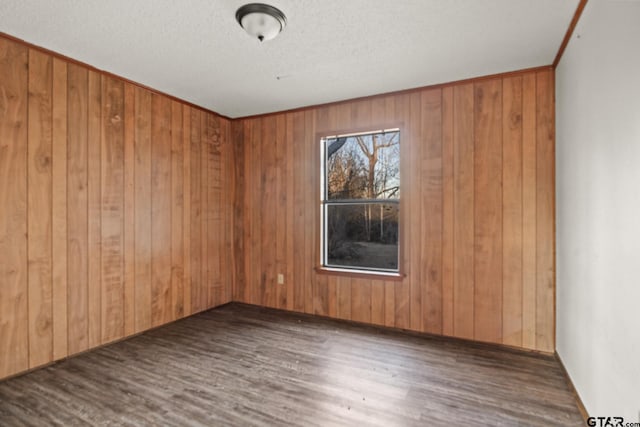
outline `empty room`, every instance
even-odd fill
[[[601,426],[640,427],[640,78],[640,0],[269,0],[269,4],[234,0],[151,1],[0,0],[0,426]]]

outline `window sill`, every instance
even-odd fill
[[[317,274],[355,278],[390,281],[402,281],[406,276],[404,273],[399,273],[372,271],[349,269],[343,269],[327,267],[316,267],[315,270]]]

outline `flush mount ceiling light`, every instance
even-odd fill
[[[259,3],[251,3],[240,7],[236,12],[236,19],[242,28],[251,36],[258,39],[261,42],[265,40],[270,40],[276,37],[284,28],[286,24],[286,18],[283,12],[272,6]]]

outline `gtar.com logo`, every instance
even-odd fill
[[[623,417],[589,417],[587,421],[588,426],[593,427],[624,427],[624,421]]]

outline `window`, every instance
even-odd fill
[[[322,266],[334,269],[358,270],[393,273],[399,272],[399,219],[400,177],[400,132],[397,128],[364,133],[325,137],[321,139],[322,159],[321,199],[322,209]]]

